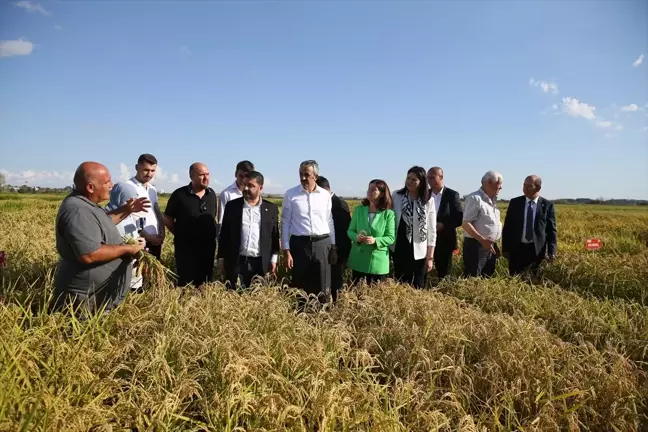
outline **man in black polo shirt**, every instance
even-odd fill
[[[174,235],[176,270],[179,277],[179,285],[192,284],[197,287],[204,283],[212,280],[216,247],[216,194],[213,189],[209,187],[209,171],[206,165],[197,162],[191,165],[189,172],[191,183],[175,190],[169,199],[164,216],[165,225]]]

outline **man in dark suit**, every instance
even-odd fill
[[[235,289],[239,280],[243,288],[250,287],[252,280],[255,276],[264,277],[267,273],[275,274],[280,247],[278,221],[279,221],[277,205],[261,198],[264,181],[263,175],[256,171],[251,171],[246,174],[243,197],[230,201],[225,208],[220,233],[217,257],[219,267],[231,289]]]
[[[462,225],[463,213],[458,192],[446,187],[444,183],[443,170],[439,167],[431,167],[427,173],[427,178],[430,189],[430,197],[434,202],[437,220],[437,236],[436,245],[434,253],[434,266],[437,270],[438,279],[442,279],[451,272],[453,251],[457,248],[457,242],[456,229]]]
[[[331,192],[330,182],[324,177],[320,176],[316,181],[317,185],[331,193],[332,205],[331,209],[337,246],[337,262],[331,266],[331,294],[334,302],[336,301],[338,292],[343,287],[343,280],[344,270],[350,254],[351,242],[347,234],[347,231],[351,221],[350,209],[348,203],[343,199]]]
[[[524,195],[511,200],[506,213],[502,235],[502,247],[503,255],[509,260],[509,272],[512,277],[529,271],[534,279],[539,276],[539,267],[547,254],[550,261],[555,257],[557,246],[557,233],[554,204],[539,195],[542,184],[541,178],[535,175],[530,175],[524,180],[523,191]]]

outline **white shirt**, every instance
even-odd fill
[[[224,212],[227,202],[242,197],[243,193],[239,189],[235,181],[234,183],[229,186],[222,191],[219,196],[218,215],[218,224],[221,225],[223,220]]]
[[[432,190],[430,192],[432,197],[434,201],[435,209],[436,213],[438,214],[440,206],[441,200],[442,195],[444,190],[444,187],[442,187],[439,193],[435,194]]]
[[[533,234],[534,239],[527,241],[525,237],[526,229],[527,217],[527,213],[529,210],[529,204],[532,200],[534,203],[532,207],[533,211],[533,223],[535,227],[535,219],[537,211],[538,197],[531,200],[528,198],[525,199],[525,203],[523,219],[522,240],[523,243],[533,243],[536,235],[534,229]]]
[[[502,231],[502,226],[500,214],[496,199],[491,199],[481,188],[465,197],[463,220],[465,222],[470,222],[478,233],[482,236],[496,243],[500,239]],[[468,232],[464,230],[463,237],[473,238]]]
[[[261,198],[256,206],[252,206],[246,201],[244,201],[241,225],[241,231],[239,255],[250,257],[260,257],[260,243],[261,221],[261,205],[262,201]],[[278,259],[278,254],[273,254],[271,258],[271,262],[276,263]]]
[[[335,233],[332,215],[332,203],[331,194],[323,188],[317,186],[313,192],[308,192],[300,185],[286,191],[284,196],[281,221],[282,225],[281,236],[282,234],[282,249],[290,249],[289,242],[291,235],[299,236],[320,235],[330,234],[331,244],[335,245]]]
[[[149,184],[145,185],[138,181],[136,177],[132,177],[127,183],[135,188],[138,198],[148,198],[151,203],[151,207],[138,213],[134,213],[130,216],[135,220],[144,216],[145,222],[143,230],[148,234],[157,235],[159,230],[159,222],[154,208],[158,201],[156,189],[153,185]]]

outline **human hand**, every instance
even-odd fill
[[[430,272],[433,270],[434,266],[434,262],[433,257],[428,257],[426,263],[426,272]]]
[[[496,255],[497,253],[494,247],[494,243],[490,240],[485,238],[479,239],[479,243],[491,253],[491,254]]]
[[[444,227],[443,223],[440,223],[440,222],[436,224],[436,230],[437,232],[442,231]]]
[[[290,270],[291,269],[292,269],[294,264],[292,255],[291,254],[290,250],[285,250],[284,253],[284,263],[286,268]]]
[[[151,208],[151,201],[147,198],[144,197],[140,198],[131,198],[127,200],[125,204],[126,208],[128,214],[137,213]]]
[[[371,236],[367,236],[366,238],[365,236],[364,243],[367,244],[375,244],[376,242],[375,238]]]
[[[270,265],[270,274],[275,275],[277,272],[277,263],[275,262],[271,262]]]

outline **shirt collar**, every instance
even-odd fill
[[[328,192],[322,188],[318,185],[316,185],[315,189],[310,193],[315,193]],[[305,190],[303,186],[300,183],[300,186],[299,186],[302,193],[309,193],[309,192]],[[332,192],[331,195],[332,197]]]
[[[438,194],[434,193],[434,192],[431,188],[430,191],[431,195],[437,196],[441,196],[443,194],[445,187],[446,186],[443,186]]]
[[[188,185],[188,189],[189,193],[194,195],[196,194],[194,190],[193,191],[192,183],[189,183]],[[210,193],[210,189],[208,186],[205,190],[205,194],[209,194]]]
[[[236,182],[234,182],[226,188],[228,189],[226,190],[233,191],[240,191]]]
[[[479,192],[484,200],[485,200],[490,204],[494,206],[497,203],[497,199],[495,198],[493,199],[487,195],[485,191],[480,186]]]
[[[248,200],[243,199],[244,204],[244,208],[260,208],[263,202],[263,200],[261,196],[258,203],[256,206],[252,206],[246,201]]]
[[[136,176],[133,176],[131,179],[131,181],[137,185],[144,187],[146,189],[148,189],[150,185],[151,184],[144,184],[137,179]]]
[[[530,201],[532,201],[536,204],[538,203],[539,197],[539,196],[537,197],[532,200],[531,200],[527,197],[525,197],[527,205]]]

